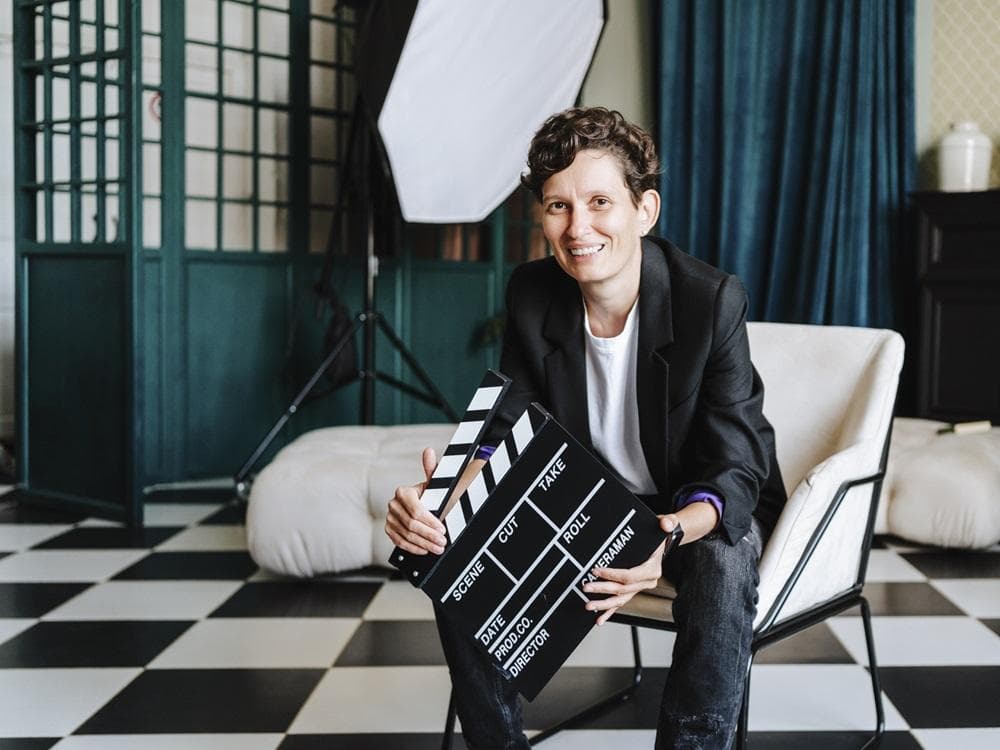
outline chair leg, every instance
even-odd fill
[[[876,711],[876,732],[862,748],[876,748],[880,743],[885,730],[885,723],[883,703],[878,668],[876,658],[869,602],[861,596],[860,604],[868,654],[868,660]]]
[[[744,682],[744,686],[740,713],[738,719],[736,737],[733,747],[742,750],[747,747],[748,737],[748,726],[751,672],[755,652],[752,652],[748,663]]]
[[[454,690],[452,689],[449,696],[449,702],[442,742],[441,746],[442,750],[450,750],[452,743],[455,725],[456,715],[456,709],[454,697]]]

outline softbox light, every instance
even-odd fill
[[[357,54],[358,81],[366,107],[377,125],[390,165],[402,215],[409,222],[444,223],[481,221],[516,188],[531,137],[547,116],[574,104],[595,52],[605,20],[604,0],[401,0],[381,0],[371,10],[360,33]]]

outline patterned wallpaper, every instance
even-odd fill
[[[990,187],[1000,187],[1000,0],[933,0],[933,48],[931,89],[930,134],[935,145],[948,130],[951,123],[964,120],[976,122],[981,130],[989,136],[993,145],[990,179]],[[927,187],[937,187],[936,151],[932,150],[921,157],[921,184]]]

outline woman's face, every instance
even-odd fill
[[[641,265],[641,238],[655,223],[659,209],[659,195],[653,190],[645,191],[637,206],[626,184],[623,171],[617,157],[610,153],[598,150],[582,150],[566,169],[551,176],[542,186],[543,231],[560,266],[585,289],[590,286],[622,281],[634,281],[636,286]]]

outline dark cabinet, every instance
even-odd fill
[[[1000,424],[1000,189],[975,193],[918,193],[913,195],[918,221],[917,294],[918,315],[916,343],[917,349],[917,416],[952,421],[988,419]]]

